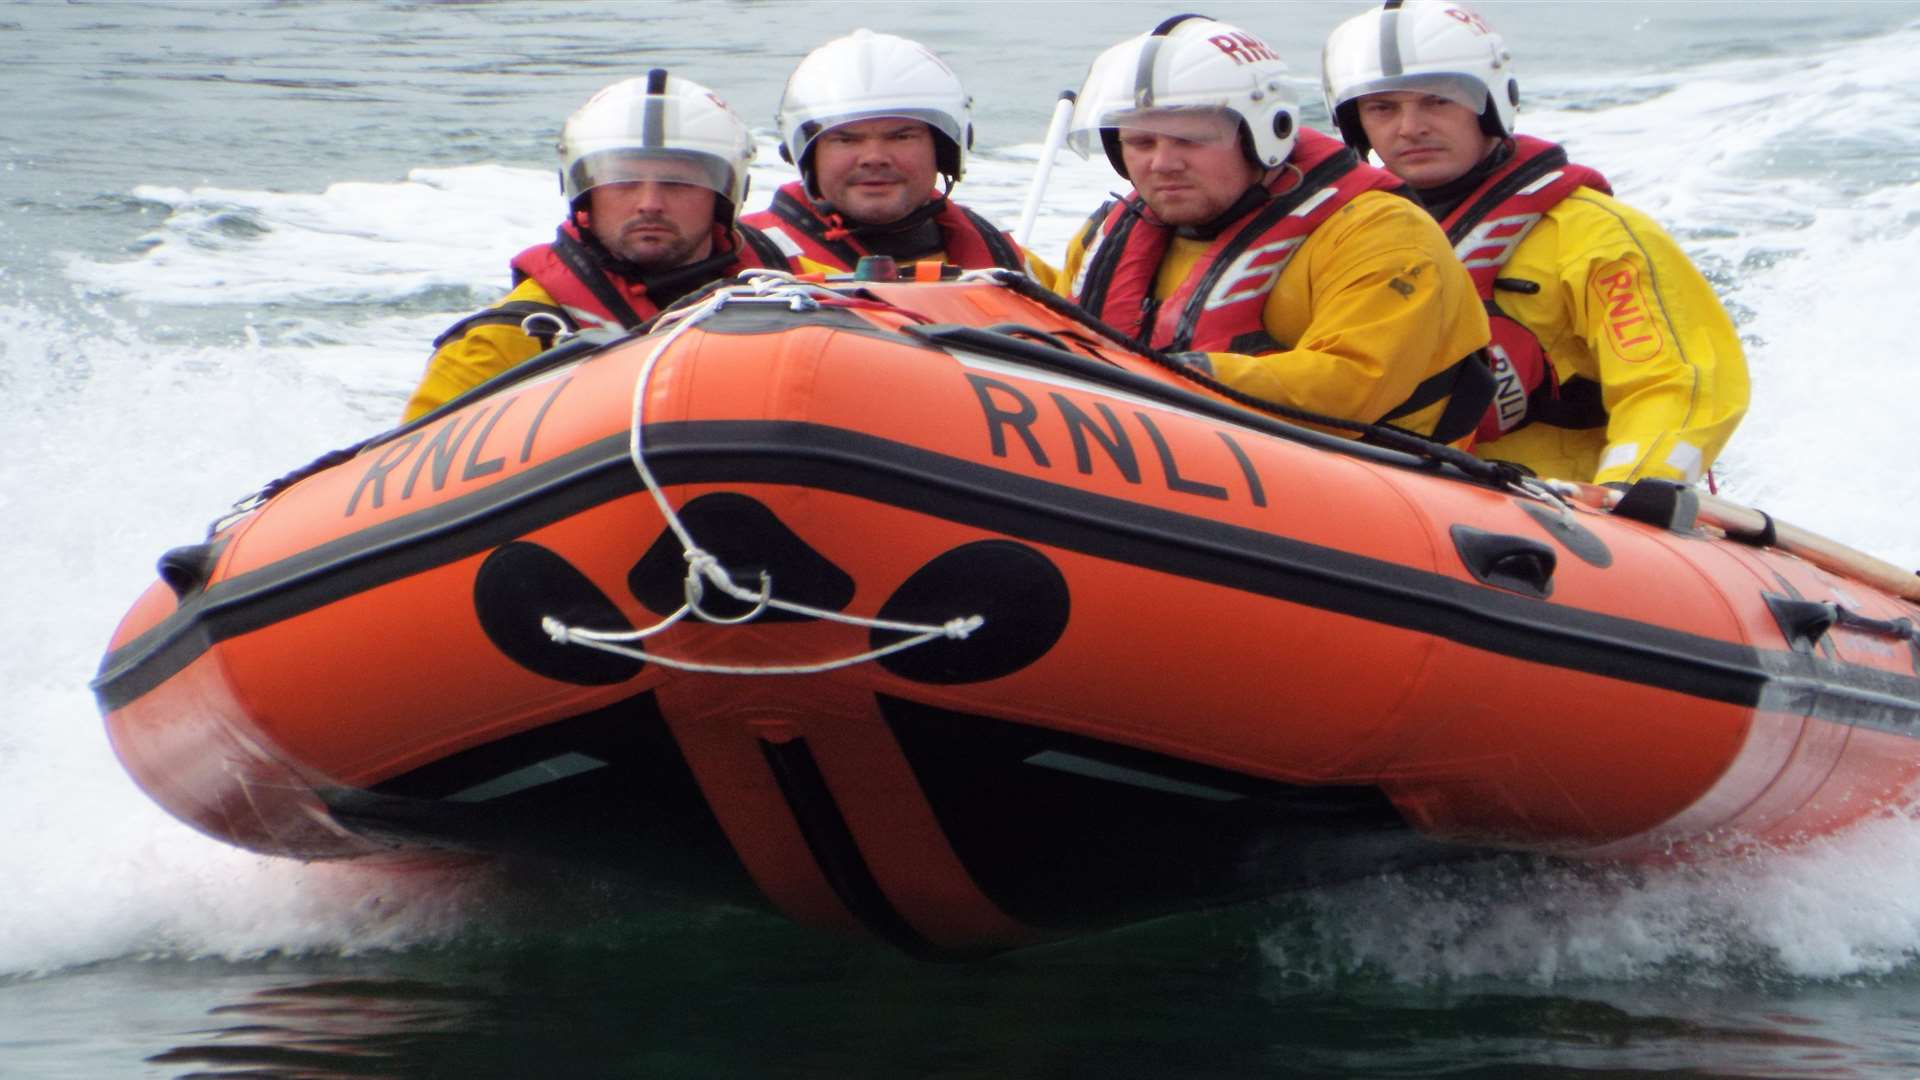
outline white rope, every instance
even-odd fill
[[[889,645],[851,656],[809,664],[745,666],[703,663],[675,658],[632,648],[600,636],[598,632],[581,630],[565,626],[552,617],[543,618],[542,627],[557,641],[564,644],[576,644],[686,672],[743,675],[797,675],[822,673],[867,662],[941,638],[964,639],[985,621],[978,615],[960,619]]]
[[[797,311],[818,309],[820,296],[835,297],[833,291],[777,270],[753,270],[741,274],[741,284],[724,288],[689,308],[663,314],[655,327],[671,326],[649,354],[634,382],[629,439],[629,458],[667,526],[681,543],[688,568],[683,588],[685,600],[679,609],[651,626],[629,631],[603,631],[571,626],[552,616],[542,617],[541,627],[555,643],[583,646],[681,671],[746,675],[792,675],[820,673],[864,663],[935,640],[965,640],[986,621],[979,615],[952,618],[938,625],[871,618],[822,609],[775,597],[771,576],[762,571],[757,592],[740,587],[717,557],[700,547],[668,501],[645,458],[644,417],[649,385],[659,362],[684,333],[731,303],[782,303]],[[692,616],[712,625],[741,625],[755,619],[769,609],[870,629],[910,634],[906,639],[859,654],[807,664],[746,666],[700,663],[629,648],[628,643],[654,636]],[[721,616],[704,609],[707,586],[752,607],[739,616]]]
[[[1565,521],[1574,521],[1575,515],[1572,506],[1565,496],[1568,492],[1557,486],[1558,481],[1527,476],[1522,476],[1508,484],[1509,490],[1556,508]]]
[[[1000,267],[985,267],[963,270],[954,280],[958,283],[988,283],[998,285],[1004,285],[1003,275],[1015,277],[1024,276],[1021,272]]]

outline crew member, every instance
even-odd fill
[[[984,217],[948,198],[962,174],[972,138],[970,99],[952,70],[925,46],[897,36],[860,29],[812,50],[798,65],[787,82],[777,114],[782,157],[796,166],[802,179],[781,186],[768,209],[745,216],[744,222],[762,230],[802,271],[843,272],[853,269],[863,255],[890,255],[900,264],[936,259],[967,269],[994,267],[1030,270],[1048,281],[1052,271],[1039,264],[1032,267],[1013,240]]]
[[[778,249],[750,228],[734,225],[737,209],[746,192],[754,144],[749,130],[722,100],[701,85],[654,68],[645,78],[622,81],[602,89],[565,122],[559,144],[560,180],[571,211],[552,242],[531,247],[512,259],[514,287],[500,302],[458,322],[438,338],[424,378],[405,408],[410,421],[549,348],[557,334],[588,328],[633,330],[675,300],[706,284],[757,266],[789,269]]]
[[[1571,163],[1562,147],[1512,130],[1519,95],[1509,53],[1500,35],[1469,7],[1446,0],[1392,0],[1337,27],[1323,52],[1323,81],[1328,107],[1348,145],[1363,154],[1370,150],[1417,191],[1449,236],[1493,318],[1496,401],[1481,426],[1476,453],[1524,465],[1542,475],[1612,484],[1651,477],[1691,483],[1700,478],[1729,439],[1749,404],[1748,372],[1738,334],[1712,289],[1670,236],[1643,213],[1616,200],[1599,172]]]
[[[1346,421],[1389,423],[1447,443],[1469,438],[1489,401],[1491,378],[1479,354],[1488,341],[1488,325],[1469,278],[1436,226],[1392,175],[1364,164],[1338,141],[1299,126],[1282,61],[1257,36],[1201,16],[1180,16],[1106,51],[1094,62],[1079,97],[1068,141],[1085,156],[1096,141],[1133,192],[1100,208],[1071,243],[1057,287],[1102,319],[1156,348],[1174,352],[1233,388],[1262,399]]]

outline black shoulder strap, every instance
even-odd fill
[[[987,218],[964,206],[954,202],[954,205],[983,239],[996,267],[1025,272],[1025,260],[1009,237]]]
[[[751,226],[740,224],[734,227],[744,247],[751,249],[757,261],[765,268],[791,272],[793,268],[786,253],[779,248],[777,244],[762,231]]]
[[[769,209],[781,221],[797,230],[834,255],[844,266],[851,268],[857,265],[862,253],[843,239],[828,239],[826,222],[783,188],[776,192]]]
[[[507,301],[492,307],[484,309],[459,320],[433,341],[433,348],[437,351],[449,342],[457,339],[476,327],[486,325],[522,325],[528,316],[538,314],[551,316],[558,320],[558,325],[571,334],[579,329],[562,308],[530,301]],[[541,342],[543,349],[551,346],[552,334],[531,335]]]
[[[1132,202],[1125,203],[1130,210],[1115,227],[1111,235],[1095,247],[1100,228],[1119,199],[1105,201],[1092,214],[1078,236],[1083,251],[1093,250],[1093,258],[1084,268],[1084,284],[1074,302],[1087,311],[1097,314],[1102,311],[1112,278],[1131,231],[1141,216]]]
[[[621,324],[624,329],[633,330],[645,322],[621,294],[613,287],[584,246],[562,231],[551,246],[556,256],[567,268]]]
[[[1602,397],[1600,384],[1583,376],[1575,375],[1556,388],[1544,384],[1531,395],[1527,406],[1526,423],[1536,422],[1571,430],[1587,430],[1606,427],[1610,419]]]
[[[1436,442],[1451,443],[1474,431],[1493,401],[1496,381],[1482,351],[1477,349],[1456,363],[1423,381],[1406,400],[1383,417],[1382,421],[1391,421],[1418,411],[1446,397],[1448,402],[1430,435],[1424,436]]]
[[[1456,245],[1499,205],[1552,170],[1565,166],[1569,160],[1564,148],[1557,145],[1519,166],[1510,174],[1486,190],[1466,208],[1447,230],[1449,243]]]

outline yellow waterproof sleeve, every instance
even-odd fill
[[[1747,409],[1750,393],[1747,365],[1736,328],[1707,281],[1668,234],[1648,216],[1604,194],[1583,188],[1561,202],[1515,251],[1505,272],[1549,285],[1536,295],[1498,293],[1497,303],[1541,339],[1562,383],[1579,376],[1598,384],[1608,417],[1604,430],[1566,431],[1536,424],[1486,446],[1485,454],[1517,460],[1543,473],[1602,483],[1653,477],[1691,483],[1701,477],[1725,445]]]
[[[403,422],[409,422],[543,351],[540,342],[513,324],[480,324],[440,347],[429,360],[422,379],[403,412]],[[514,301],[553,305],[552,297],[531,278],[522,282],[494,306]]]
[[[1264,314],[1268,332],[1288,349],[1266,354],[1208,353],[1217,377],[1237,389],[1271,401],[1358,422],[1376,422],[1413,398],[1429,379],[1441,378],[1490,339],[1486,315],[1468,274],[1455,257],[1435,221],[1413,202],[1381,192],[1365,192],[1314,231],[1284,270],[1268,297]],[[1444,395],[1393,422],[1416,432],[1431,433],[1447,403]],[[1184,271],[1171,252],[1156,283],[1156,295],[1168,295]],[[1199,255],[1198,241],[1175,242],[1187,266]]]

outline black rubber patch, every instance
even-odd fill
[[[841,610],[851,601],[855,586],[852,578],[800,538],[763,504],[742,494],[721,492],[697,497],[680,510],[679,517],[698,545],[718,558],[739,587],[758,592],[763,571],[770,575],[774,597],[834,612]],[[663,616],[678,610],[685,600],[685,578],[688,567],[678,536],[666,530],[629,573],[628,586],[633,595],[650,610]],[[700,604],[710,614],[729,619],[745,614],[752,606],[708,585]],[[757,620],[767,622],[806,621],[806,616],[769,608]]]
[[[999,678],[1028,666],[1052,648],[1066,628],[1070,612],[1070,594],[1062,573],[1040,551],[1011,541],[997,540],[968,544],[940,555],[910,577],[878,612],[882,619],[938,625],[952,618],[981,614],[986,622],[966,640],[936,639],[881,659],[879,663],[894,674],[922,683],[959,684]],[[908,636],[899,632],[878,630],[871,634],[872,648],[884,647]]]
[[[1612,558],[1610,550],[1598,536],[1567,514],[1557,512],[1544,505],[1528,501],[1515,500],[1520,507],[1568,551],[1590,565],[1603,569],[1611,566]]]
[[[627,631],[633,626],[605,594],[559,554],[537,544],[516,540],[497,549],[481,564],[474,586],[474,606],[482,629],[501,652],[520,665],[545,677],[580,685],[609,685],[630,679],[642,670],[644,662],[577,645],[555,643],[542,628],[542,617],[553,616],[573,626],[597,630]]]

